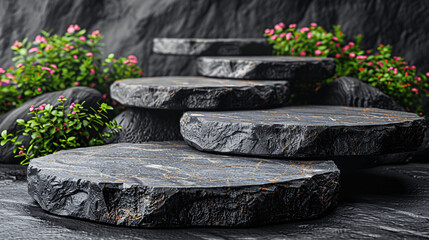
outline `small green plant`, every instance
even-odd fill
[[[67,106],[65,104],[66,98],[59,96],[58,101],[61,103],[56,108],[49,104],[43,104],[39,106],[31,106],[28,114],[33,115],[31,119],[27,121],[20,119],[17,120],[17,124],[25,127],[17,133],[31,138],[28,146],[24,146],[21,141],[18,141],[18,137],[4,130],[1,134],[1,147],[9,141],[18,146],[14,149],[15,157],[25,157],[21,164],[24,165],[28,164],[30,159],[42,156],[56,152],[60,150],[81,147],[100,145],[104,144],[106,140],[110,139],[113,135],[118,133],[122,128],[116,121],[110,122],[105,114],[109,110],[113,110],[113,108],[105,103],[100,104],[97,110],[91,108],[91,112],[80,104],[76,103],[72,103]],[[107,127],[110,131],[102,132],[103,127]]]
[[[7,111],[38,95],[48,92],[56,91],[67,88],[77,86],[86,86],[95,88],[102,92],[105,99],[109,91],[109,87],[112,82],[119,79],[140,77],[143,72],[136,64],[138,63],[137,59],[133,54],[125,58],[121,57],[116,59],[113,54],[109,54],[105,59],[100,58],[103,37],[100,32],[96,30],[89,34],[77,25],[70,25],[64,35],[52,35],[45,31],[41,31],[41,35],[39,35],[31,42],[27,38],[22,41],[15,41],[12,47],[15,56],[12,60],[15,62],[14,66],[6,69],[0,68],[0,114]]]
[[[422,116],[423,115],[421,103],[422,96],[429,96],[429,92],[426,90],[429,86],[429,73],[423,74],[417,74],[415,66],[410,66],[402,57],[392,56],[392,47],[388,45],[381,45],[375,50],[370,49],[364,50],[360,45],[363,38],[361,35],[356,36],[354,41],[346,42],[344,33],[340,31],[340,26],[334,26],[331,33],[315,23],[313,23],[308,27],[297,28],[296,24],[291,24],[287,27],[283,22],[275,25],[274,29],[265,29],[265,35],[273,48],[276,55],[304,56],[321,57],[330,57],[335,59],[336,63],[336,73],[334,77],[326,80],[313,87],[317,90],[321,85],[331,81],[339,77],[348,76],[357,78],[373,86],[378,88],[383,92],[391,97],[397,102],[402,105],[409,111],[413,111]]]

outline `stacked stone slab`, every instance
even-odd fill
[[[265,38],[236,38],[218,39],[196,38],[155,38],[153,41],[153,53],[150,58],[150,66],[162,64],[164,65],[163,72],[157,72],[149,68],[149,76],[175,76],[180,75],[193,76],[198,75],[197,72],[196,59],[200,56],[247,56],[272,55],[272,49]]]

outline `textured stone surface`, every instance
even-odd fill
[[[27,121],[31,119],[33,115],[28,115],[30,106],[33,105],[38,106],[42,104],[50,104],[55,106],[59,105],[58,98],[61,94],[67,98],[66,104],[75,103],[81,103],[85,102],[84,106],[88,108],[92,107],[94,108],[98,107],[97,102],[101,103],[104,101],[100,92],[92,88],[86,87],[73,87],[65,90],[42,94],[26,102],[19,107],[9,111],[0,117],[0,132],[6,130],[10,133],[15,134],[17,131],[22,129],[22,126],[18,126],[16,122],[17,119],[23,119]],[[15,145],[8,143],[0,148],[0,164],[3,163],[9,164],[14,163],[19,163],[22,159],[14,157],[13,149],[15,148]],[[17,139],[24,142],[22,143],[27,146],[31,138],[28,136],[21,136]]]
[[[189,109],[219,110],[238,109],[247,109],[266,108],[283,105],[287,102],[289,95],[289,83],[285,81],[249,81],[223,80],[201,77],[155,77],[151,78],[143,78],[123,80],[117,81],[112,84],[110,90],[112,98],[125,105],[129,106],[156,109],[188,110]]]
[[[356,107],[377,108],[401,111],[406,111],[403,107],[397,103],[390,97],[382,92],[378,89],[365,83],[358,79],[350,77],[341,77],[321,87],[313,99],[314,104],[325,105],[338,105]]]
[[[189,55],[193,56],[197,55],[202,56],[245,56],[268,55],[272,55],[272,48],[268,43],[267,39],[263,38],[215,38],[211,39],[205,38],[155,38],[153,41],[153,52],[159,54],[184,55]]]
[[[131,143],[137,143],[149,141],[183,140],[180,131],[180,124],[179,126],[180,118],[183,113],[182,111],[168,110],[156,110],[137,108],[129,108],[118,115],[114,119],[123,127],[123,131],[113,137],[110,141],[112,143],[122,143],[126,142]]]
[[[186,142],[200,150],[226,153],[281,157],[326,157],[360,155],[372,155],[412,151],[416,149],[422,142],[426,125],[423,118],[411,113],[369,108],[358,108],[334,106],[294,106],[269,110],[225,112],[186,112],[181,119],[181,132]]]
[[[261,80],[307,80],[307,81],[324,79],[333,76],[335,72],[335,63],[333,59],[329,58],[301,57],[287,57],[267,56],[253,57],[199,57],[197,63],[198,71],[201,75],[210,77],[242,79]]]
[[[116,144],[63,151],[37,159],[32,160],[28,168],[29,193],[43,209],[58,215],[74,217],[118,225],[145,227],[216,226],[250,226],[319,217],[337,204],[339,185],[339,171],[333,161],[290,161],[217,155],[198,152],[182,142],[150,142],[142,144]]]
[[[429,187],[427,175],[429,171],[429,164],[412,164],[393,166],[382,166],[370,169],[362,169],[347,173],[341,169],[341,184],[340,201],[334,211],[319,219],[309,220],[249,228],[187,228],[165,229],[143,229],[115,226],[54,215],[42,210],[27,193],[27,183],[23,181],[0,181],[0,239],[7,239],[143,239],[291,239],[360,239],[364,238],[397,239],[423,239],[429,237],[427,229],[429,216]]]

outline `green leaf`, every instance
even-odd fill
[[[6,139],[7,137],[7,130],[3,130],[1,133],[2,138]]]

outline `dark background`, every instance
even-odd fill
[[[43,29],[63,34],[69,24],[76,24],[91,31],[98,29],[105,35],[105,53],[114,53],[121,56],[136,55],[147,76],[149,67],[161,74],[166,65],[175,64],[175,61],[158,61],[149,66],[153,37],[262,37],[264,29],[282,21],[287,24],[296,23],[302,27],[314,21],[325,27],[340,24],[344,32],[350,37],[359,34],[364,34],[364,47],[372,48],[381,43],[394,45],[394,55],[399,55],[418,67],[419,72],[429,72],[429,17],[429,1],[425,0],[301,0],[143,0],[108,0],[104,1],[90,0],[18,0],[12,1],[0,0],[0,67],[10,67],[12,55],[10,48],[14,41],[28,37],[32,40]]]

